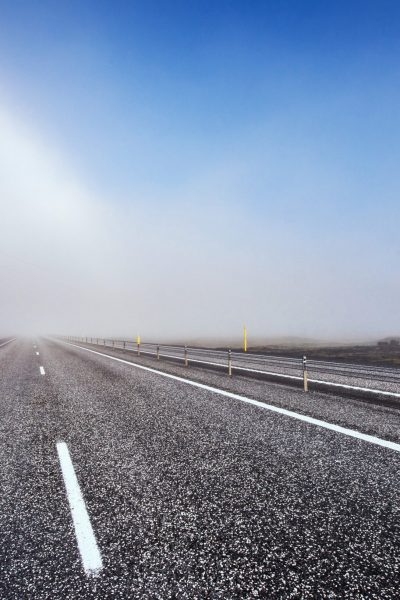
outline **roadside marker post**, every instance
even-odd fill
[[[307,363],[307,359],[305,355],[303,357],[303,375],[304,391],[307,392],[308,392],[308,382]]]
[[[156,357],[157,355],[157,360],[160,360],[160,348],[158,344],[157,346],[157,353]]]
[[[125,340],[124,342],[123,340],[123,352],[125,352],[126,344]]]
[[[188,365],[188,352],[187,347],[185,344],[184,353],[184,363],[187,368]]]
[[[137,337],[137,355],[140,356],[140,347],[141,339],[139,334]]]
[[[244,352],[247,352],[247,329],[245,325],[244,327],[244,342],[243,349],[244,347]]]
[[[231,377],[232,375],[232,358],[231,349],[228,349],[228,376]]]

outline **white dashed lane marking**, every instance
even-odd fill
[[[86,575],[91,576],[95,576],[99,574],[103,567],[102,559],[91,524],[86,507],[69,453],[68,447],[65,442],[57,442],[57,450],[71,512],[74,528],[79,550]]]
[[[45,370],[43,366],[40,366],[40,371],[41,375],[45,375]]]

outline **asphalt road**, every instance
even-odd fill
[[[0,599],[43,598],[191,598],[398,598],[400,559],[400,452],[255,405],[146,370],[60,342],[41,340],[17,340],[0,348],[0,534]],[[271,407],[286,409],[400,444],[400,410],[326,394],[310,393],[244,377],[230,379],[218,374],[172,364],[167,373],[267,403]],[[103,565],[97,576],[85,573],[57,449],[57,442],[67,445]],[[161,368],[153,359],[129,357],[144,367]]]

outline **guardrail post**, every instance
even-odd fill
[[[184,363],[187,368],[188,365],[188,352],[187,347],[185,344],[184,355]]]
[[[230,378],[232,375],[232,358],[231,349],[229,349],[228,352],[228,374]]]
[[[158,344],[157,347],[157,360],[160,360],[160,348]]]
[[[307,392],[308,392],[308,382],[307,363],[307,359],[305,355],[303,357],[303,375],[304,391]]]

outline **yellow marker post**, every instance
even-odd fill
[[[247,352],[247,329],[245,325],[244,327],[244,342],[243,346],[244,348],[244,352]]]
[[[137,335],[137,355],[140,356],[140,346],[141,340],[140,335]]]

